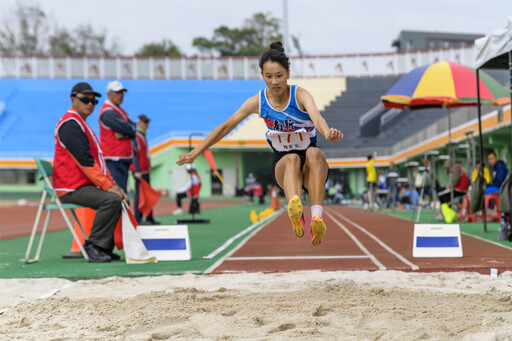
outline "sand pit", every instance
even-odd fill
[[[407,273],[395,271],[371,272],[327,272],[310,271],[273,274],[252,273],[199,276],[192,275],[130,278],[115,277],[97,280],[71,282],[63,279],[0,279],[0,340],[161,340],[174,339],[197,340],[412,340],[512,340],[512,273],[508,272],[494,277],[471,273]]]

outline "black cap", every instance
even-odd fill
[[[150,120],[146,115],[142,114],[138,116],[138,118],[141,122],[145,123],[149,123],[150,121]]]
[[[71,96],[75,96],[76,94],[83,93],[92,93],[97,97],[101,97],[101,94],[95,92],[89,84],[84,82],[79,82],[81,83],[78,83],[73,87],[71,92]]]

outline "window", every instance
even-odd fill
[[[28,169],[0,169],[0,184],[5,185],[31,185],[36,183],[36,170]]]

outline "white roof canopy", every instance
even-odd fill
[[[508,69],[508,54],[512,49],[512,18],[509,18],[508,25],[504,28],[496,30],[484,37],[475,40],[474,47],[474,61],[473,65],[476,69],[482,67],[487,68]]]

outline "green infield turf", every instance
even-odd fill
[[[207,255],[219,247],[227,240],[252,224],[249,218],[252,209],[259,213],[268,207],[244,203],[235,205],[203,210],[197,219],[210,218],[210,224],[189,224],[189,233],[193,258],[189,261],[168,261],[151,264],[127,264],[123,261],[99,264],[89,263],[82,259],[63,259],[61,255],[69,253],[72,243],[72,237],[68,230],[48,233],[45,239],[39,263],[25,264],[24,259],[29,237],[23,237],[0,241],[0,278],[23,278],[54,277],[72,279],[85,279],[118,276],[130,277],[135,276],[170,275],[189,273],[201,274],[212,265],[221,257],[234,248],[246,235],[239,238],[225,250],[215,257],[209,260],[203,260],[202,257]],[[157,217],[165,225],[174,225],[177,218],[190,219],[190,215],[176,216],[169,216]],[[123,251],[118,252],[124,259]]]

